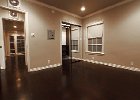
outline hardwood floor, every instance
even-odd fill
[[[140,73],[138,72],[134,72],[126,70],[113,68],[107,66],[94,64],[81,61],[79,61],[71,63],[71,61],[67,59],[63,61],[63,66],[58,67],[56,68],[46,69],[41,71],[33,72],[28,73],[26,67],[24,63],[24,57],[18,57],[18,59],[13,57],[14,58],[9,58],[7,64],[7,68],[5,71],[1,69],[1,85],[0,96],[1,96],[0,100],[140,100],[140,94],[139,96],[140,86]]]

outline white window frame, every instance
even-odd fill
[[[104,22],[103,21],[99,21],[97,22],[91,23],[87,25],[86,26],[86,52],[88,53],[90,53],[93,54],[91,53],[96,54],[104,54]],[[103,24],[103,33],[101,39],[102,37],[102,44],[88,44],[88,38],[89,40],[88,35],[88,28],[92,26],[98,25],[99,24]],[[101,52],[95,51],[97,52],[89,51],[88,48],[89,45],[93,45],[97,46],[98,45],[102,45],[102,48]],[[96,37],[99,38],[101,37]],[[97,38],[96,41],[97,43]]]
[[[78,26],[77,28],[72,29],[71,32],[71,36],[72,36],[72,31],[78,30],[78,45],[77,43],[78,49],[76,50],[72,50],[72,52],[79,52],[79,44],[80,36],[79,38],[80,34],[80,30]],[[73,45],[72,43],[73,39],[72,41],[72,37],[71,39],[71,50]]]

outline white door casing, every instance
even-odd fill
[[[24,25],[25,27],[24,28],[25,32],[24,30],[25,34],[25,60],[26,64],[28,67],[28,71],[30,71],[30,62],[29,47],[29,37],[28,22],[28,12],[23,13],[25,14],[25,18]],[[0,67],[1,69],[5,69],[6,68],[5,63],[5,58],[6,60],[5,55],[5,49],[4,44],[3,29],[3,22],[2,21],[3,17],[0,17],[0,46],[2,46],[2,48],[0,48]]]
[[[0,46],[2,46],[2,48],[0,48],[0,65],[1,69],[5,69],[5,52],[4,47],[5,49],[4,44],[3,31],[3,26],[2,17],[0,17]]]

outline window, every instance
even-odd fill
[[[74,51],[78,51],[78,40],[72,40],[72,50]]]
[[[88,41],[88,47],[87,48],[89,52],[102,53],[103,51],[103,22],[99,22],[101,23],[97,23],[87,27],[87,31]]]
[[[10,54],[25,54],[25,41],[24,36],[20,36],[14,35],[12,36],[11,34],[10,39]]]
[[[79,28],[76,28],[72,30],[71,33],[72,36],[71,41],[72,39],[71,43],[72,47],[71,46],[73,52],[74,51],[78,51],[79,49]]]
[[[24,44],[25,46],[25,41],[24,36],[17,36],[17,52],[19,53],[23,53],[24,55],[25,51],[25,47]]]

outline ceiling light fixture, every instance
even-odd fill
[[[17,26],[12,26],[15,28],[17,28]]]
[[[81,9],[81,11],[85,11],[86,8],[84,7],[86,6],[82,6]]]

